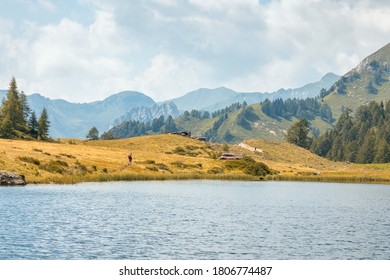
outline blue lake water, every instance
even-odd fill
[[[343,184],[286,182],[179,181],[126,182],[88,183],[76,185],[41,185],[0,189],[0,259],[294,259],[390,259],[390,185]]]

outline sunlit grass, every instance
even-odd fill
[[[313,182],[328,182],[351,183],[377,183],[386,184],[390,183],[390,178],[372,177],[347,176],[290,176],[276,175],[266,176],[265,180],[278,181],[290,181]]]
[[[341,162],[333,162],[315,155],[306,150],[287,143],[276,143],[258,140],[247,140],[247,144],[262,150],[262,152],[247,150],[237,146],[228,146],[230,152],[245,155],[268,165],[272,172],[273,176],[253,176],[246,174],[245,168],[239,164],[227,163],[217,158],[227,147],[222,145],[207,143],[176,135],[157,135],[118,140],[100,141],[86,141],[67,139],[62,139],[55,143],[0,139],[0,170],[13,171],[25,176],[29,183],[76,183],[90,181],[123,181],[146,180],[178,180],[201,179],[232,180],[283,180],[306,181],[339,182],[371,182],[390,183],[390,164],[353,164]],[[133,163],[128,166],[127,157],[128,152],[133,152]]]

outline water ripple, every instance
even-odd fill
[[[22,188],[0,188],[0,259],[390,259],[389,218],[390,187],[381,185],[326,184],[320,183],[186,181],[182,182],[137,182],[91,183],[65,186],[33,186]]]

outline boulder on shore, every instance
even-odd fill
[[[27,184],[23,175],[20,175],[16,173],[0,170],[0,186],[23,186]]]

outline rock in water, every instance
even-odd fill
[[[0,186],[22,186],[27,184],[27,183],[24,178],[25,177],[13,172],[4,171],[0,170]]]

